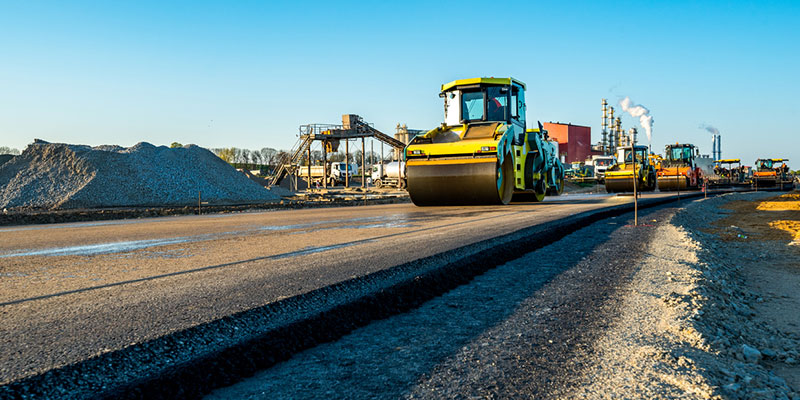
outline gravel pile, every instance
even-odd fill
[[[1,166],[7,162],[14,158],[14,155],[8,154],[0,154],[0,166]]]
[[[0,166],[0,208],[44,208],[48,209],[196,205],[198,201],[198,191],[209,204],[237,204],[270,202],[279,200],[281,195],[270,191],[253,182],[206,149],[193,145],[177,148],[159,147],[143,142],[129,148],[117,146],[100,146],[96,147],[46,142],[37,140],[20,155]]]

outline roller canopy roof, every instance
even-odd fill
[[[492,78],[483,77],[481,78],[475,78],[456,80],[442,85],[441,91],[443,92],[459,86],[474,85],[510,85],[514,83],[525,89],[525,84],[522,82],[513,78]]]

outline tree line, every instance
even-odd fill
[[[259,169],[266,173],[269,173],[282,164],[288,164],[291,156],[288,151],[266,147],[259,150],[242,149],[234,147],[228,148],[209,148],[213,153],[236,168],[240,168],[254,170]],[[357,150],[350,153],[348,158],[343,151],[327,154],[327,162],[347,162],[356,164],[360,169],[362,162],[362,154],[361,150]],[[371,165],[379,162],[381,157],[379,152],[366,151],[365,156],[367,165]],[[311,153],[311,165],[322,165],[323,159],[323,154],[321,150],[313,150]],[[299,161],[299,165],[308,165],[308,156],[306,152]],[[384,154],[384,161],[391,161],[393,152],[389,151]]]
[[[20,151],[18,149],[9,147],[7,146],[0,146],[0,155],[6,154],[15,155],[20,155]]]

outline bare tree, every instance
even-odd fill
[[[226,162],[231,163],[234,161],[234,148],[213,148],[209,150],[211,151],[220,158]]]
[[[237,148],[233,147],[233,151],[234,157],[233,156],[234,163],[242,163],[243,161],[243,154],[242,149]]]
[[[345,154],[341,152],[335,152],[337,153],[332,153],[328,155],[328,160],[332,162],[340,162],[344,161],[345,157]]]
[[[276,157],[278,153],[278,151],[272,148],[265,147],[260,150],[261,155],[263,163],[269,166],[274,166],[276,161]]]
[[[281,150],[276,154],[275,159],[275,165],[284,165],[289,163],[291,157],[289,153],[285,151]]]
[[[247,149],[242,149],[242,159],[244,164],[250,164],[252,161],[251,150]]]
[[[376,152],[372,151],[368,151],[367,154],[367,163],[370,165],[377,163],[379,160],[380,154]]]
[[[5,146],[0,146],[0,154],[5,154],[18,155],[21,153],[18,149]]]
[[[361,167],[362,161],[362,151],[360,150],[356,150],[353,155],[353,161],[360,167]]]
[[[263,159],[260,151],[258,150],[253,150],[250,155],[252,162],[257,165],[255,166],[257,167],[263,164]]]
[[[312,150],[312,156],[311,156],[313,165],[314,164],[321,164],[321,163],[323,159],[322,155],[322,151],[318,150],[314,150],[313,152]]]

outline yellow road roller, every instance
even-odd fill
[[[655,167],[648,156],[648,146],[640,145],[635,146],[625,146],[617,148],[617,163],[606,171],[605,178],[605,186],[608,193],[623,192],[633,192],[634,188],[634,179],[636,179],[636,191],[651,191],[655,190],[656,184],[656,176]]]
[[[440,95],[444,100],[444,121],[440,126],[414,138],[405,149],[407,173],[407,190],[413,203],[419,206],[452,205],[507,204],[512,201],[542,201],[545,195],[558,195],[564,191],[564,169],[557,157],[557,145],[548,140],[547,132],[539,125],[539,129],[526,129],[525,84],[513,78],[483,78],[458,80],[442,85]]]

